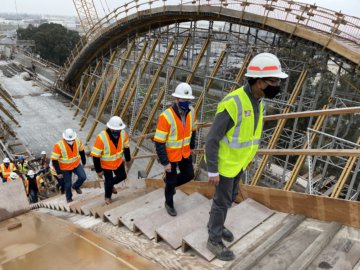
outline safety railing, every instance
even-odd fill
[[[360,48],[360,18],[359,18],[314,5],[288,0],[233,0],[229,1],[225,0],[204,0],[184,1],[171,1],[171,6],[178,5],[180,11],[182,6],[211,6],[234,10],[245,13],[249,13],[263,16],[265,25],[267,17],[305,27],[328,34],[329,38],[340,38],[347,41],[349,44]],[[134,0],[126,3],[120,6],[99,20],[82,38],[70,55],[65,64],[65,69],[67,69],[86,44],[90,42],[105,31],[108,26],[126,22],[128,17],[136,13],[140,15],[145,14],[151,14],[152,8],[163,8],[165,13],[168,6],[165,0],[148,0],[144,1]]]

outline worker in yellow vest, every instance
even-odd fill
[[[174,100],[174,104],[159,115],[156,131],[154,138],[156,150],[160,162],[164,167],[166,175],[165,182],[165,208],[168,214],[175,217],[177,213],[174,206],[173,197],[175,193],[175,188],[188,182],[194,178],[194,171],[192,162],[191,151],[195,148],[196,126],[196,116],[194,110],[190,105],[190,101],[196,98],[192,94],[192,89],[190,85],[186,83],[180,83],[176,88],[173,94]],[[179,167],[180,173],[176,172]]]
[[[11,163],[9,158],[4,158],[3,162],[0,166],[0,176],[2,180],[3,183],[7,182],[8,179],[10,175],[10,173],[16,170],[16,167],[12,162]]]
[[[207,248],[215,254],[218,259],[227,261],[235,259],[234,253],[223,244],[222,239],[229,242],[233,241],[234,237],[231,231],[224,227],[225,220],[228,208],[230,208],[238,193],[239,189],[239,181],[242,174],[254,157],[258,149],[262,133],[263,121],[263,98],[272,99],[280,92],[280,85],[281,79],[285,79],[289,76],[282,72],[280,61],[275,55],[268,53],[260,53],[253,58],[250,62],[245,75],[247,78],[247,83],[243,86],[227,95],[223,99],[218,105],[214,121],[206,140],[205,149],[209,183],[215,185],[216,187],[208,223],[208,232],[209,236],[207,244]]]
[[[24,181],[25,188],[27,196],[29,196],[30,202],[31,203],[37,203],[38,201],[38,193],[39,193],[41,189],[45,187],[45,185],[44,181],[41,176],[34,174],[36,173],[32,170],[29,170],[27,175],[25,176]]]
[[[68,203],[72,202],[72,196],[71,187],[79,194],[83,193],[82,192],[80,187],[86,179],[86,175],[84,169],[82,165],[86,165],[86,158],[84,150],[84,145],[77,136],[76,132],[69,128],[64,131],[62,135],[62,139],[55,144],[52,153],[51,157],[52,163],[56,171],[58,178],[63,178],[65,185],[65,191],[66,199]],[[76,174],[78,178],[76,182],[72,185],[72,173]],[[81,166],[80,161],[82,164]]]
[[[23,178],[27,173],[29,168],[28,166],[28,162],[25,158],[25,157],[21,155],[22,156],[18,156],[16,165],[17,167],[18,172],[19,172],[21,177]]]

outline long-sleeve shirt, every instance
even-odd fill
[[[216,115],[211,128],[207,136],[205,146],[206,159],[207,169],[210,176],[218,174],[218,163],[219,143],[225,135],[235,124],[226,109]],[[252,104],[254,112],[254,133],[258,122],[260,111],[259,101],[255,98],[251,91],[250,84],[245,84],[244,89],[250,100]]]

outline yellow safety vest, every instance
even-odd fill
[[[261,137],[263,125],[263,102],[260,102],[259,118],[256,129],[254,129],[254,110],[251,102],[243,87],[242,87],[230,93],[218,104],[217,113],[219,113],[226,109],[235,124],[225,135],[223,139],[219,143],[218,166],[219,174],[231,178],[236,176],[241,170],[245,170],[256,154],[258,149]]]

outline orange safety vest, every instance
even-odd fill
[[[196,130],[196,119],[195,114],[192,108],[186,117],[185,126],[183,125],[181,120],[175,112],[173,108],[169,106],[159,117],[157,125],[156,132],[154,137],[154,141],[166,144],[166,150],[168,158],[170,162],[177,162],[182,160],[182,158],[188,158],[190,155],[190,144],[192,133],[192,131]]]
[[[82,142],[81,142],[79,138],[76,138],[72,146],[72,148],[68,145],[64,139],[61,140],[57,142],[54,146],[51,157],[52,160],[58,160],[60,169],[63,170],[72,170],[76,168],[80,163],[80,156],[79,152],[84,150],[84,146]]]
[[[123,161],[123,149],[130,147],[128,134],[123,130],[122,130],[118,139],[117,149],[114,144],[111,140],[105,129],[97,136],[95,141],[91,152],[91,156],[100,158],[101,168],[111,170],[116,170],[120,166]]]
[[[10,173],[14,171],[15,169],[16,171],[16,167],[13,163],[10,162],[10,163],[7,169],[4,164],[3,162],[0,166],[0,170],[2,174],[2,176],[4,179],[8,179],[6,178],[10,177]]]
[[[44,181],[42,178],[43,177],[37,176],[36,179],[36,184],[39,191],[40,191],[41,185]],[[26,191],[26,194],[29,194],[29,181],[25,176],[24,183]]]

